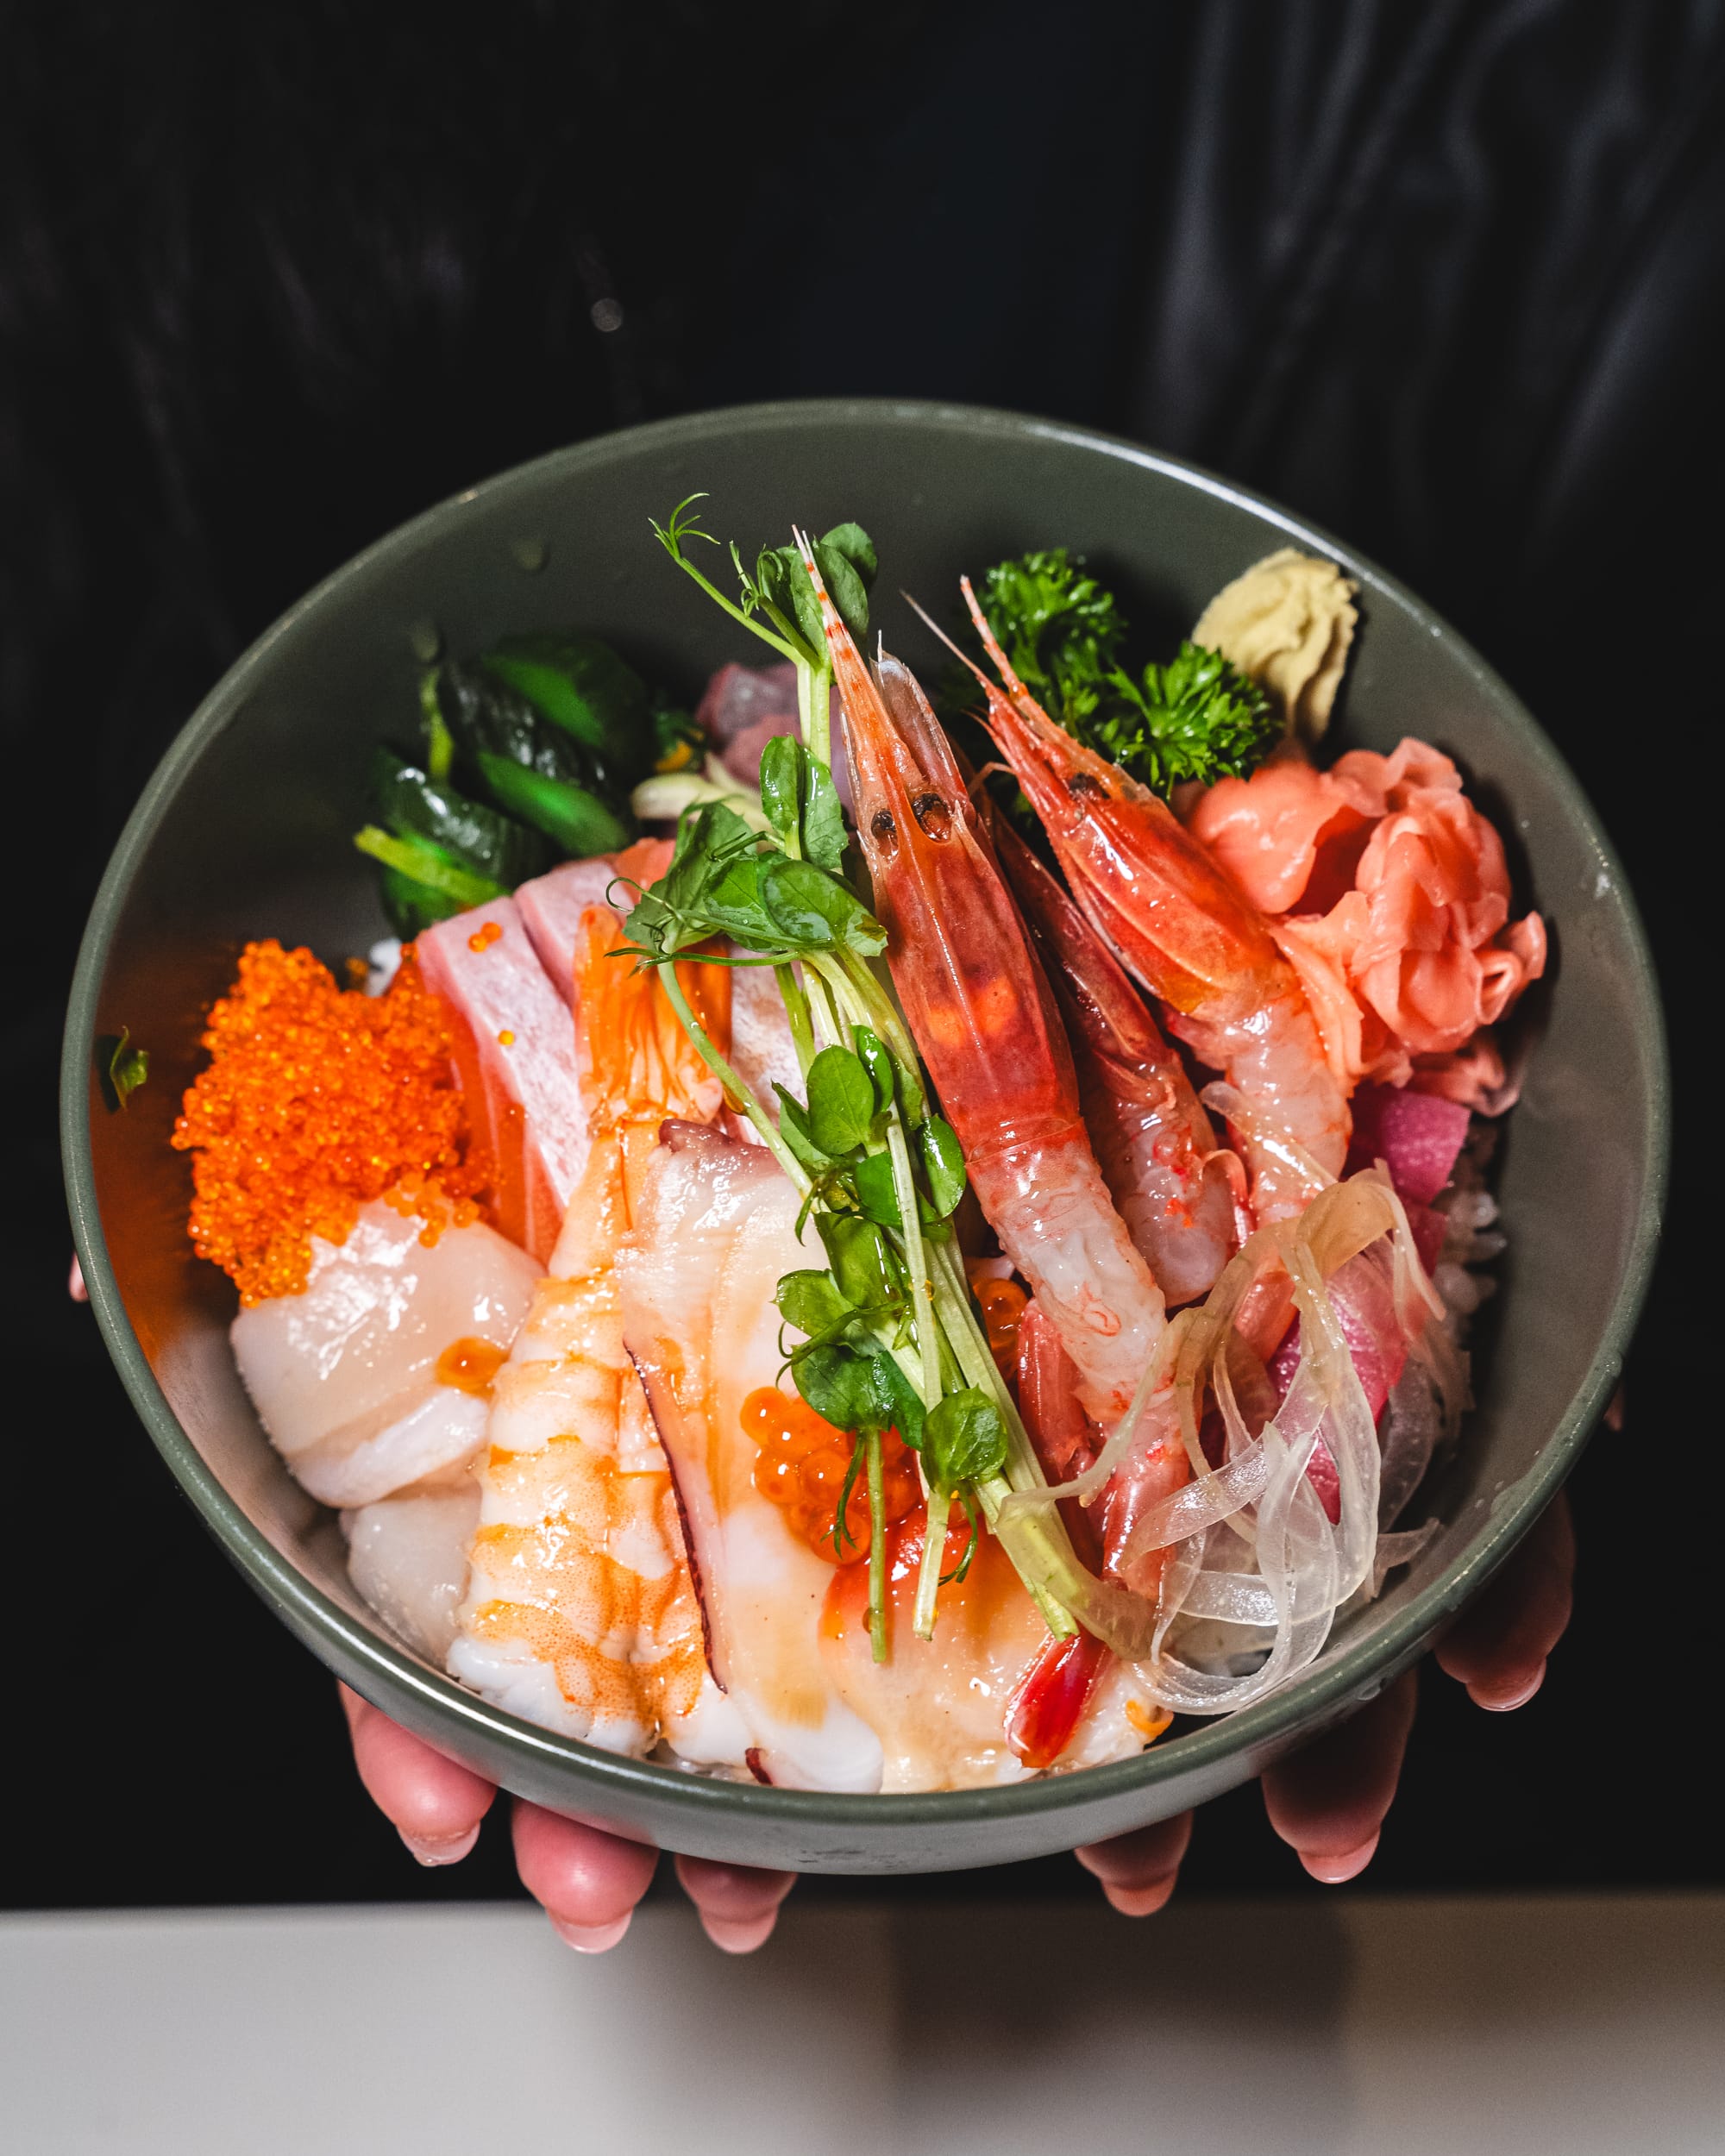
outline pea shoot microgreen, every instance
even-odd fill
[[[866,1477],[870,1524],[869,1620],[875,1659],[888,1658],[882,1438],[892,1430],[916,1456],[929,1509],[912,1623],[918,1638],[932,1638],[951,1503],[963,1504],[970,1534],[949,1580],[965,1577],[982,1528],[1013,1489],[1032,1492],[1043,1480],[975,1314],[951,1225],[967,1182],[956,1134],[936,1111],[913,1039],[880,969],[887,931],[844,874],[849,837],[831,768],[831,672],[818,599],[799,546],[762,549],[750,572],[731,546],[738,596],[728,598],[691,555],[693,543],[719,544],[693,514],[696,494],[653,529],[668,555],[723,610],[797,668],[801,737],[770,741],[761,761],[758,818],[723,799],[693,799],[681,819],[667,873],[634,899],[624,950],[656,971],[694,1045],[802,1196],[798,1233],[811,1223],[827,1264],[787,1273],[776,1289],[786,1369],[806,1404],[854,1441],[831,1534],[840,1550],[852,1539],[846,1509],[859,1476]],[[775,1116],[743,1081],[700,1024],[675,979],[677,959],[774,967],[803,1076],[803,1097],[775,1084]],[[858,525],[837,524],[809,548],[831,600],[854,636],[865,633],[876,550]],[[1009,1550],[1053,1630],[1070,1633],[1075,1623],[1044,1583],[1070,1554],[1052,1507],[1015,1533]],[[1026,1570],[1022,1557],[1040,1534],[1054,1555]]]

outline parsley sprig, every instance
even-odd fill
[[[1052,548],[998,563],[982,578],[976,595],[1019,678],[1058,724],[1152,790],[1165,796],[1180,782],[1250,775],[1281,736],[1283,724],[1263,689],[1215,651],[1185,641],[1167,665],[1148,664],[1135,676],[1121,662],[1129,629],[1114,597],[1065,548]],[[944,695],[955,709],[975,701],[969,676],[958,673],[950,677]]]

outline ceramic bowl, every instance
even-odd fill
[[[206,1524],[252,1585],[329,1669],[425,1740],[536,1802],[669,1848],[737,1862],[848,1872],[938,1871],[1029,1858],[1149,1824],[1233,1786],[1381,1689],[1499,1567],[1568,1472],[1615,1386],[1657,1237],[1666,1140],[1667,1083],[1655,979],[1632,899],[1592,810],[1547,736],[1477,653],[1418,599],[1352,550],[1239,487],[1129,443],[1030,418],[946,406],[869,401],[781,404],[697,416],[610,436],[549,455],[451,498],[378,542],[298,604],[234,666],[187,724],[147,787],[114,854],[89,922],[71,999],[64,1069],[63,1138],[75,1237],[97,1317],[145,1427]],[[1519,893],[1551,923],[1555,962],[1527,1017],[1538,1037],[1501,1151],[1500,1195],[1510,1241],[1477,1358],[1476,1401],[1456,1457],[1421,1495],[1441,1530],[1372,1606],[1339,1623],[1320,1659],[1288,1688],[1229,1719],[1189,1726],[1133,1761],[987,1791],[858,1799],[739,1785],[612,1757],[518,1720],[464,1689],[395,1639],[349,1589],[336,1523],[294,1485],[266,1441],[237,1379],[226,1340],[233,1291],[187,1244],[188,1163],[166,1144],[207,1006],[227,986],[242,942],[269,934],[339,961],[383,933],[370,868],[353,849],[374,740],[411,724],[417,667],[434,645],[467,654],[505,632],[576,623],[612,639],[650,676],[692,695],[712,667],[754,649],[664,559],[647,523],[698,488],[709,491],[712,528],[755,545],[854,517],[875,535],[884,565],[876,623],[913,665],[933,657],[898,587],[945,605],[958,573],[1035,545],[1070,544],[1120,591],[1138,631],[1170,645],[1221,584],[1284,543],[1338,559],[1359,582],[1362,627],[1337,730],[1343,743],[1388,749],[1413,732],[1453,753],[1508,841]],[[151,1081],[117,1112],[97,1078],[97,1044],[126,1026],[153,1054]]]

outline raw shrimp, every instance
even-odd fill
[[[615,1257],[636,1210],[643,1168],[667,1116],[709,1120],[722,1105],[717,1084],[688,1043],[657,981],[617,956],[624,924],[608,907],[592,907],[580,918],[571,959],[592,1148],[550,1265],[507,1363],[497,1373],[468,1589],[448,1664],[452,1673],[512,1711],[612,1751],[642,1754],[662,1739],[688,1759],[742,1766],[750,1739],[706,1670],[700,1612],[687,1569],[674,1489],[637,1375],[624,1349]],[[685,990],[701,1000],[708,1026],[725,1037],[724,969],[690,968]]]
[[[908,668],[883,656],[876,683],[817,580],[839,693],[857,804],[858,832],[873,880],[875,908],[888,932],[888,964],[913,1036],[964,1152],[971,1185],[1006,1253],[1028,1282],[1079,1369],[1087,1409],[1107,1426],[1122,1416],[1164,1330],[1164,1296],[1114,1207],[1083,1127],[1071,1056],[1053,1000],[985,841],[947,741]]]
[[[1032,1768],[1044,1767],[1064,1755],[1096,1695],[1120,1694],[1118,1703],[1141,1744],[1157,1735],[1168,1720],[1138,1677],[1120,1668],[1102,1642],[1088,1633],[1073,1640],[1045,1640],[1013,1699],[1009,1732],[1015,1752]],[[1093,1510],[1065,1499],[1060,1507],[1077,1555],[1091,1570],[1154,1599],[1166,1558],[1160,1550],[1129,1564],[1124,1556],[1126,1538],[1151,1508],[1189,1481],[1189,1466],[1178,1432],[1166,1427],[1127,1457],[1106,1485]],[[1093,1466],[1101,1442],[1076,1395],[1078,1372],[1034,1300],[1026,1308],[1019,1327],[1017,1398],[1026,1428],[1051,1485],[1065,1484]]]
[[[1063,1769],[1134,1756],[1169,1718],[1155,1708],[1142,1678],[1088,1633],[1052,1640],[999,1541],[985,1535],[963,1582],[950,1578],[942,1589],[937,1638],[926,1644],[912,1637],[913,1608],[926,1516],[919,1507],[889,1532],[888,1608],[892,1651],[886,1664],[875,1663],[870,1647],[864,1567],[850,1566],[835,1574],[820,1621],[825,1662],[842,1695],[880,1739],[883,1757],[881,1790],[894,1793],[989,1786],[1019,1781],[1057,1764]],[[954,1527],[942,1557],[948,1572],[962,1559],[966,1535]],[[1062,1676],[1070,1679],[1052,1713],[1037,1711],[1039,1695],[1057,1690]],[[1075,1665],[1084,1681],[1069,1683]]]
[[[1218,1154],[1211,1125],[1179,1058],[1168,1046],[1132,983],[1093,926],[1003,818],[992,829],[997,851],[1064,1017],[1078,1073],[1082,1106],[1102,1171],[1130,1233],[1170,1304],[1182,1304],[1207,1293],[1236,1246],[1234,1206],[1226,1158]]]
[[[786,1786],[867,1792],[881,1786],[882,1747],[872,1730],[845,1703],[821,1659],[818,1619],[834,1570],[756,1483],[759,1446],[744,1422],[743,1405],[760,1388],[774,1386],[782,1363],[775,1290],[783,1273],[809,1263],[815,1237],[798,1241],[798,1194],[767,1150],[708,1128],[668,1121],[645,1175],[634,1230],[618,1257],[624,1343],[638,1369],[674,1480],[693,1576],[705,1611],[708,1662],[729,1706],[746,1727],[750,1764],[762,1779]]]
[[[1346,1097],[1328,1066],[1317,1026],[1299,980],[1262,918],[1161,800],[1054,723],[1024,688],[993,635],[966,580],[964,596],[1006,692],[977,674],[988,696],[988,730],[1044,823],[1077,903],[1138,979],[1168,1010],[1170,1027],[1227,1081],[1233,1096],[1226,1111],[1251,1173],[1251,1208],[1259,1224],[1292,1215],[1344,1167],[1351,1130]]]

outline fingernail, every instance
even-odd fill
[[[1381,1835],[1375,1832],[1367,1841],[1347,1852],[1334,1855],[1300,1852],[1302,1864],[1312,1877],[1325,1884],[1339,1884],[1354,1878],[1364,1870],[1376,1852]]]
[[[577,1925],[552,1915],[549,1921],[559,1937],[577,1952],[586,1954],[602,1953],[615,1946],[629,1930],[633,1911],[611,1923],[592,1926]]]
[[[1546,1663],[1542,1659],[1531,1679],[1524,1687],[1511,1696],[1483,1697],[1478,1687],[1470,1687],[1470,1695],[1476,1703],[1487,1711],[1502,1713],[1513,1711],[1527,1703],[1541,1689],[1546,1672]]]
[[[1166,1877],[1143,1886],[1128,1887],[1103,1883],[1102,1891],[1110,1906],[1121,1915],[1129,1917],[1143,1917],[1155,1913],[1163,1908],[1170,1897],[1177,1883],[1177,1874],[1170,1874]]]
[[[757,1918],[743,1920],[728,1920],[706,1916],[702,1919],[710,1940],[724,1952],[741,1954],[755,1951],[769,1937],[776,1923],[777,1910],[772,1910]]]
[[[480,1825],[476,1825],[455,1836],[414,1836],[401,1828],[401,1839],[416,1860],[423,1867],[435,1868],[454,1865],[466,1857],[474,1846],[480,1834]]]

